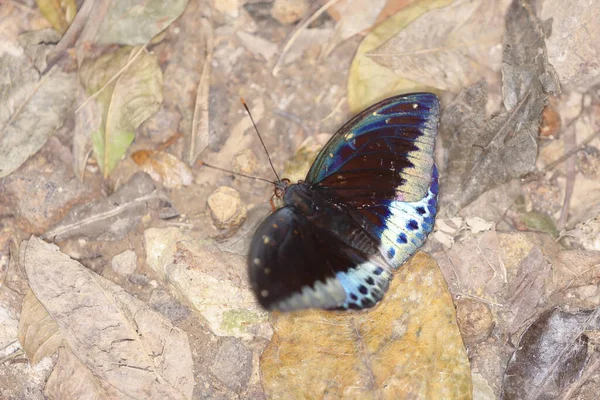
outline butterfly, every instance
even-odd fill
[[[292,185],[286,178],[275,182],[275,195],[283,200],[283,206],[272,213],[257,228],[250,245],[248,268],[250,283],[259,303],[267,310],[291,311],[308,308],[341,309],[360,309],[374,306],[383,297],[396,270],[420,248],[432,230],[437,209],[438,173],[433,156],[439,119],[439,101],[433,93],[413,93],[388,98],[360,112],[334,134],[315,159],[305,180]]]

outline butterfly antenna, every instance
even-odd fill
[[[246,103],[243,98],[240,98],[240,99],[248,114],[260,141],[265,151],[269,161],[271,167],[277,179],[277,181],[281,181],[281,180],[275,169],[268,151],[264,142],[258,130],[254,120],[248,107]]]
[[[262,178],[248,175],[236,172],[222,168],[211,165],[206,163],[202,161],[199,161],[199,164],[207,167],[210,168],[228,173],[234,175],[240,176],[251,179],[267,182],[271,184],[275,184],[275,182]]]

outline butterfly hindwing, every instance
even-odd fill
[[[284,311],[306,308],[363,308],[372,306],[380,300],[387,289],[391,274],[388,266],[381,261],[378,253],[367,254],[362,250],[371,248],[360,235],[351,235],[353,230],[363,231],[357,226],[349,227],[343,232],[327,231],[320,228],[322,222],[330,219],[331,212],[312,215],[309,219],[293,207],[284,207],[272,214],[258,227],[251,244],[248,261],[250,282],[261,305],[267,309],[278,309]],[[347,241],[353,242],[361,249],[353,248]]]

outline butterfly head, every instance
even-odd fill
[[[274,196],[279,199],[282,199],[287,189],[291,182],[289,179],[285,178],[275,182],[274,192]]]

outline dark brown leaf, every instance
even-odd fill
[[[532,324],[524,334],[517,349],[510,359],[504,376],[503,387],[503,398],[524,400],[539,399],[572,398],[573,391],[586,382],[581,378],[587,376],[588,369],[597,368],[597,352],[593,343],[600,327],[600,309],[569,313],[556,308],[544,313]]]

